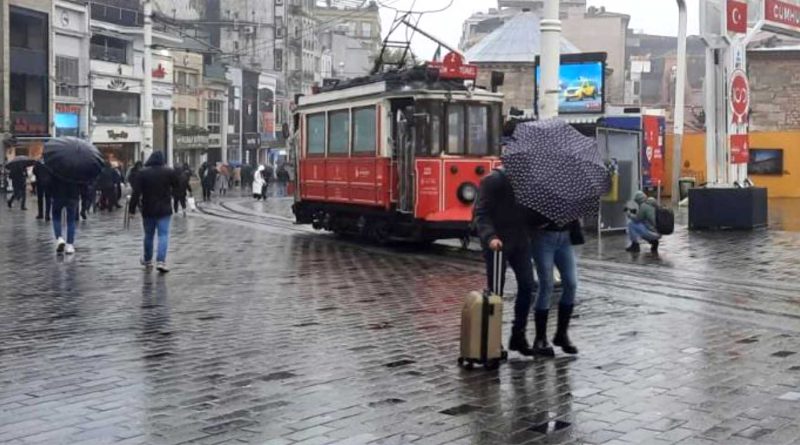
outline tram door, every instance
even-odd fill
[[[397,111],[395,116],[396,134],[395,153],[398,171],[399,182],[398,187],[399,191],[398,210],[407,213],[413,213],[414,209],[414,186],[416,182],[415,178],[414,157],[414,144],[415,138],[414,131],[414,110],[413,106],[407,106]]]

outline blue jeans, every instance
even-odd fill
[[[158,233],[158,248],[156,258],[156,262],[165,262],[168,248],[171,216],[166,216],[159,218],[143,218],[144,238],[144,261],[152,261],[153,255],[153,247],[156,230]]]
[[[501,295],[505,284],[506,265],[510,265],[515,275],[518,286],[514,309],[515,317],[513,321],[513,326],[514,330],[524,332],[526,328],[530,310],[532,296],[536,283],[533,274],[530,258],[530,249],[527,243],[523,246],[519,246],[503,252],[503,259],[500,288]],[[494,252],[487,249],[483,251],[486,266],[487,282],[487,289],[493,289],[493,264]]]
[[[540,231],[533,236],[532,245],[533,256],[539,280],[538,294],[535,305],[535,310],[540,311],[549,310],[554,287],[554,267],[557,267],[561,275],[563,294],[560,302],[560,306],[570,306],[574,305],[577,288],[577,270],[576,261],[571,242],[569,231]]]
[[[650,242],[657,240],[661,237],[659,235],[649,230],[645,223],[641,222],[629,221],[627,233],[628,231],[629,240],[633,243],[639,243],[643,239]]]
[[[52,211],[52,221],[55,237],[58,238],[62,237],[62,212],[66,210],[67,232],[66,244],[74,244],[77,217],[78,213],[78,201],[76,200],[53,198]]]

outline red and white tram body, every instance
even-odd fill
[[[299,120],[298,187],[294,211],[298,222],[338,233],[356,233],[381,241],[393,239],[420,241],[468,237],[478,184],[499,162],[502,95],[464,86],[463,80],[443,80],[433,77],[430,70],[418,68],[406,72],[372,77],[325,89],[316,94],[300,98],[297,110]]]

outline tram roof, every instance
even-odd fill
[[[403,95],[424,92],[431,93],[439,91],[444,92],[462,92],[467,93],[471,88],[465,85],[462,79],[440,79],[437,70],[429,70],[425,65],[408,69],[394,71],[356,78],[333,85],[321,88],[318,94],[300,97],[299,106],[313,105],[345,99],[390,93],[402,93]],[[473,91],[485,97],[492,96],[499,99],[503,96],[498,93],[492,93],[476,87]]]

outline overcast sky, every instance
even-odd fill
[[[607,10],[631,15],[631,29],[661,35],[675,35],[677,31],[677,11],[676,0],[587,0],[590,6],[605,6]],[[456,48],[462,32],[463,21],[476,11],[484,11],[497,6],[497,0],[453,0],[453,5],[445,11],[433,14],[425,14],[420,23],[421,28]],[[380,4],[408,11],[412,4],[416,11],[430,11],[440,9],[448,5],[451,0],[381,0]],[[413,51],[421,58],[430,59],[436,49],[436,44],[421,36],[416,36],[413,40]],[[687,0],[689,11],[689,33],[698,33],[699,0]],[[390,28],[395,14],[394,10],[385,7],[381,9],[382,26],[384,37]],[[405,27],[401,27],[395,37],[404,38]]]

